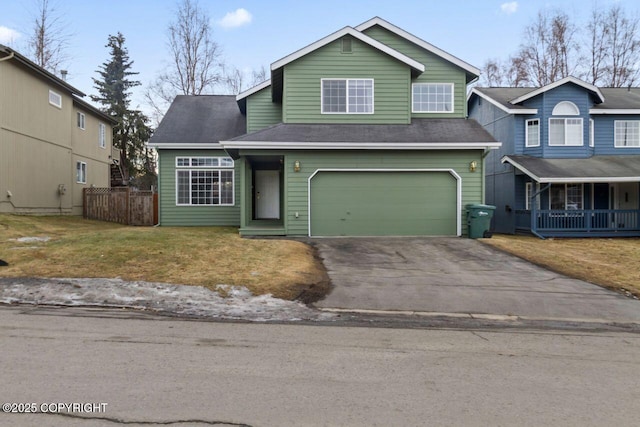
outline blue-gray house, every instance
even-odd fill
[[[503,144],[500,149],[490,151],[485,162],[486,203],[496,206],[492,226],[494,231],[504,233],[530,232],[541,237],[640,236],[640,88],[600,88],[573,77],[568,77],[543,87],[535,88],[474,88],[468,95],[469,117],[477,121]]]

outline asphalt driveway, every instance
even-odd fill
[[[535,319],[591,320],[625,322],[640,322],[640,302],[592,284],[555,273],[471,239],[459,238],[329,238],[313,240],[326,267],[333,286],[331,293],[324,299],[314,304],[318,307],[353,310],[384,310],[454,314],[512,315]]]

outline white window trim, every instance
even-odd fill
[[[99,147],[105,149],[106,147],[106,125],[102,123],[99,123],[98,129],[99,135],[98,137],[99,141]]]
[[[434,82],[419,82],[417,83],[412,83],[411,88],[411,107],[412,113],[428,113],[435,114],[433,113],[442,114],[450,114],[455,112],[455,87],[454,83],[450,83],[442,82],[444,83]],[[446,85],[451,86],[451,104],[452,108],[451,111],[431,111],[427,110],[423,111],[414,109],[414,86],[431,86],[433,85]]]
[[[576,104],[570,101],[562,101],[557,103],[552,111],[552,115],[557,116],[578,116],[580,113],[580,111]]]
[[[77,161],[76,164],[76,183],[81,184],[86,184],[87,182],[87,162]],[[79,177],[78,175],[78,165],[80,165],[80,170],[81,172]]]
[[[589,147],[595,147],[595,124],[593,119],[589,119]]]
[[[77,127],[82,130],[85,130],[86,126],[86,118],[85,114],[79,111],[77,113]]]
[[[558,147],[569,146],[575,147],[580,146],[584,146],[584,123],[582,117],[550,117],[548,120],[548,146]],[[563,120],[565,128],[565,139],[564,144],[551,144],[551,120]],[[580,120],[580,133],[579,144],[567,144],[567,134],[566,130],[567,124],[567,120]]]
[[[235,206],[235,190],[236,184],[235,171],[234,167],[235,163],[232,158],[222,156],[179,156],[175,158],[176,171],[175,169],[175,202],[176,206],[184,207],[188,206],[193,207],[226,207]],[[190,187],[192,178],[191,173],[193,171],[211,171],[213,172],[232,171],[232,196],[231,194],[232,203],[204,204],[193,204],[190,191],[189,198],[189,203],[180,203],[178,197],[178,171],[189,171],[189,183]],[[223,159],[227,159],[231,160],[231,165],[219,166],[214,167],[210,166],[191,166],[192,162],[192,159],[204,159],[207,158],[217,158],[219,165]],[[189,166],[178,166],[178,159],[189,159]],[[221,183],[219,178],[219,183]]]
[[[530,199],[533,194],[533,186],[534,182],[526,182],[525,185],[525,210],[531,210],[531,206]],[[540,201],[540,196],[539,196],[537,197],[536,198],[536,208],[539,210],[541,206]],[[535,190],[536,193],[540,191],[540,183],[536,183]]]
[[[540,123],[540,119],[536,118],[537,119],[529,119],[525,121],[525,147],[539,147],[540,145],[540,136],[541,130]],[[528,130],[529,128],[529,123],[536,121],[537,121],[538,125],[538,135],[537,142],[533,144],[530,143],[529,138]]]
[[[619,149],[617,148],[624,149],[636,149],[640,148],[640,145],[626,145],[628,146],[622,145],[618,145],[616,139],[616,133],[617,135],[616,128],[618,123],[625,122],[640,122],[640,120],[614,120],[614,148]]]
[[[52,90],[49,90],[49,104],[57,108],[61,109],[62,107],[62,96],[56,92]],[[57,103],[53,101],[57,99]],[[52,101],[52,96],[54,99]]]
[[[581,189],[581,208],[576,210],[577,211],[584,210],[584,200],[585,196],[584,189],[584,183],[555,183],[551,186],[558,186],[563,185],[565,189],[564,192],[564,198],[565,198],[564,202],[565,208],[560,210],[573,210],[571,209],[567,209],[567,200],[568,195],[567,186],[570,185],[579,185]],[[548,209],[552,211],[551,205],[552,201],[550,195],[551,187],[549,188]]]
[[[375,82],[373,78],[321,78],[321,106],[320,110],[321,114],[326,115],[335,115],[354,114],[361,115],[374,114],[375,110]],[[372,87],[371,101],[372,103],[370,112],[353,112],[349,111],[349,82],[354,80],[360,80],[371,81]],[[346,108],[346,112],[324,112],[324,81],[339,81],[343,80],[346,82],[346,103],[345,101]]]

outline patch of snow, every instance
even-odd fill
[[[84,279],[62,278],[51,279],[31,278],[0,278],[0,303],[13,304],[17,303],[77,306],[90,306],[119,307],[167,312],[183,315],[227,319],[240,319],[260,322],[273,321],[327,320],[335,319],[336,315],[315,310],[299,302],[279,299],[269,295],[254,296],[246,287],[219,285],[215,289],[222,291],[227,297],[221,296],[219,292],[200,286],[176,285],[164,283],[137,281],[128,282],[117,278]]]
[[[16,241],[22,243],[27,243],[44,242],[48,242],[51,238],[47,236],[42,236],[44,237],[23,237],[15,239],[9,239],[12,241]]]

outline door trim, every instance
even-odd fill
[[[396,169],[380,168],[376,169],[366,168],[318,168],[309,176],[307,185],[308,197],[308,236],[313,237],[311,234],[311,220],[312,216],[311,207],[311,181],[319,172],[381,172],[385,173],[392,172],[447,172],[453,176],[456,181],[456,233],[457,237],[460,237],[462,233],[461,212],[462,200],[462,178],[454,169],[446,168],[414,169],[416,168],[404,169]]]

